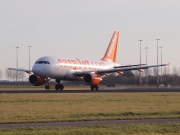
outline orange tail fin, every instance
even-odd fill
[[[118,42],[119,32],[117,31],[115,31],[112,37],[108,47],[104,56],[101,60],[107,61],[116,62],[116,57]]]

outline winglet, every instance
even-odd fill
[[[11,71],[11,68],[9,68],[7,69]]]
[[[170,63],[168,63],[168,67],[170,67]]]
[[[108,47],[104,56],[101,60],[108,61],[116,62],[116,57],[118,42],[119,32],[117,31],[115,31],[112,37]]]

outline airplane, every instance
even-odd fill
[[[46,84],[45,87],[46,90],[50,89],[50,79],[55,79],[57,83],[55,86],[56,91],[57,90],[63,90],[65,86],[61,83],[61,80],[68,81],[75,81],[79,80],[84,81],[85,84],[90,85],[90,89],[93,90],[99,90],[99,85],[102,80],[102,78],[109,75],[109,74],[116,73],[122,74],[126,71],[137,70],[142,73],[144,69],[145,69],[162,66],[168,66],[169,64],[154,65],[150,65],[150,66],[144,64],[130,65],[121,66],[120,64],[116,63],[116,57],[117,49],[118,45],[119,31],[115,31],[113,35],[106,51],[103,58],[99,60],[93,60],[74,58],[69,58],[50,56],[45,56],[38,59],[35,63],[32,68],[32,70],[15,68],[9,68],[9,70],[23,71],[29,74],[30,74],[29,79],[30,84],[34,86],[40,86]]]

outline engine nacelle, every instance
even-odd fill
[[[49,81],[48,79],[43,77],[37,76],[33,74],[29,77],[29,83],[30,81],[31,85],[36,86],[40,86],[44,84]]]
[[[99,84],[102,80],[102,79],[99,75],[91,73],[89,74],[85,74],[83,77],[83,81],[87,84],[91,85],[95,85]]]

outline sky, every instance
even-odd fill
[[[70,57],[94,59],[100,59],[103,57],[114,31],[118,31],[120,32],[117,56],[117,62],[123,65],[136,64],[140,64],[140,43],[138,40],[143,40],[141,43],[141,58],[142,63],[146,63],[146,52],[144,48],[148,46],[148,65],[157,64],[157,43],[156,38],[160,39],[158,43],[159,47],[163,47],[162,49],[163,63],[167,63],[171,62],[171,67],[180,67],[180,61],[179,63],[180,53],[180,0],[0,0],[0,69],[4,72],[5,69],[9,67],[16,67],[17,51],[16,47],[18,46],[18,67],[29,69],[29,50],[28,46],[32,46],[30,51],[31,57],[30,66],[32,67],[35,61],[40,57],[48,55],[71,58]],[[160,62],[161,50],[159,49],[159,64]]]

